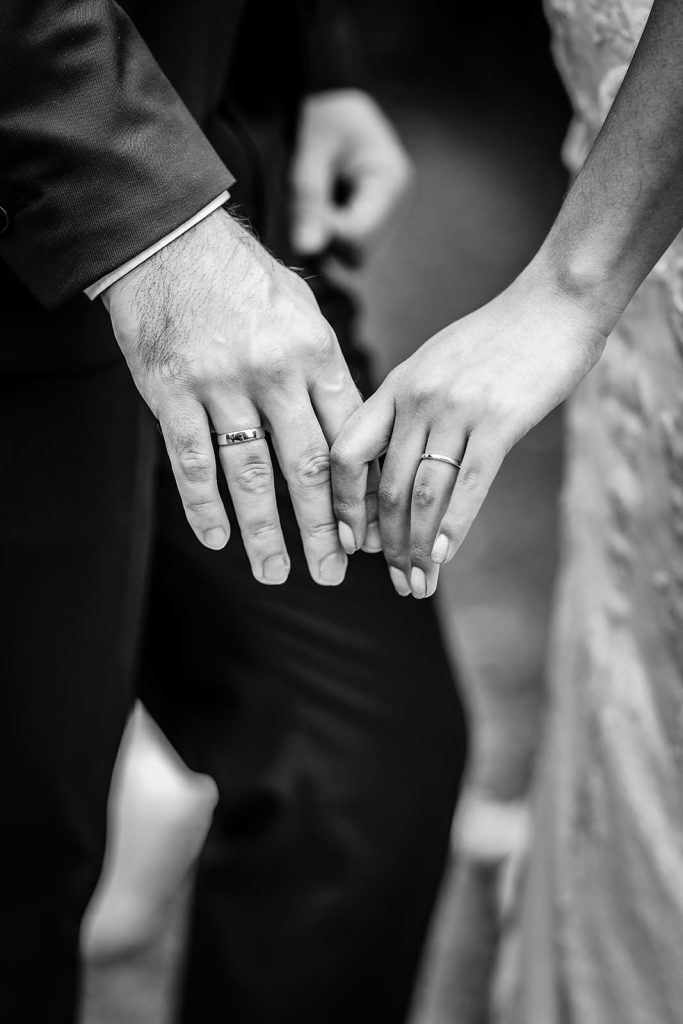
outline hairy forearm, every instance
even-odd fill
[[[586,161],[570,189],[559,214],[535,262],[552,275],[561,288],[592,313],[603,332],[608,334],[640,283],[683,226],[683,73],[680,66],[683,53],[683,0],[654,0],[651,14],[624,81],[602,129]]]

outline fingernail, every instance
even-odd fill
[[[340,584],[344,578],[348,562],[347,556],[343,553],[337,552],[329,555],[321,561],[319,568],[320,577],[323,582],[332,585]]]
[[[273,583],[281,583],[285,581],[289,572],[289,563],[287,559],[281,555],[276,555],[268,558],[264,561],[262,569],[263,573],[263,578],[267,581]]]
[[[369,553],[376,553],[382,550],[382,544],[380,531],[378,523],[375,521],[368,525],[365,541],[362,550]]]
[[[350,555],[354,553],[357,549],[355,538],[351,528],[346,522],[339,522],[338,527],[338,531],[340,542],[346,553]]]
[[[440,534],[435,541],[431,554],[431,558],[433,562],[440,565],[445,561],[448,554],[449,538],[444,534]]]
[[[413,597],[420,599],[425,597],[427,591],[426,582],[426,578],[423,570],[417,567],[413,567],[411,572],[410,583]]]
[[[427,580],[426,589],[426,597],[431,598],[435,593],[438,585],[440,569],[437,567],[436,571],[432,572]]]
[[[207,547],[216,550],[223,548],[227,542],[227,536],[225,530],[222,528],[213,528],[204,533],[204,542]]]
[[[389,567],[389,574],[395,589],[400,596],[405,597],[411,594],[411,587],[405,574],[399,569],[395,567]]]

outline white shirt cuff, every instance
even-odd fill
[[[225,190],[211,202],[187,221],[120,267],[110,272],[84,290],[85,294],[92,301],[114,283],[173,241],[225,204],[229,197],[229,192]]]

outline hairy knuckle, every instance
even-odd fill
[[[200,444],[199,434],[192,424],[187,424],[180,420],[171,420],[163,425],[163,432],[168,446],[171,451],[178,455],[186,451],[191,451],[199,448]]]

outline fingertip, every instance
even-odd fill
[[[348,560],[347,556],[344,552],[338,551],[330,554],[321,560],[319,567],[318,583],[324,586],[337,586],[341,584],[345,577],[348,564]]]
[[[449,539],[447,535],[441,532],[434,543],[431,553],[431,559],[435,564],[440,565],[447,561],[449,552]]]
[[[345,522],[338,522],[338,532],[340,543],[347,555],[353,554],[358,548],[352,528]]]
[[[425,573],[421,568],[414,566],[411,571],[410,582],[411,591],[414,598],[418,599],[422,599],[427,596],[427,585]]]
[[[378,521],[374,521],[368,524],[364,542],[362,546],[362,550],[367,553],[378,553],[382,551],[382,541]]]
[[[406,597],[412,594],[411,586],[405,574],[401,570],[393,566],[389,566],[389,574],[394,587],[399,596]]]
[[[282,585],[288,578],[291,565],[288,558],[283,555],[279,554],[271,556],[264,561],[260,578],[255,575],[259,582],[269,585]]]
[[[427,581],[426,596],[429,598],[433,597],[437,589],[439,577],[439,568],[437,567],[435,571],[429,572],[426,575]]]
[[[214,527],[203,533],[202,541],[206,547],[212,550],[220,550],[225,547],[228,541],[228,535],[226,529],[222,527]]]

